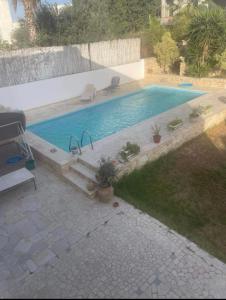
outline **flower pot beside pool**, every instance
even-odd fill
[[[155,125],[153,126],[152,127],[153,135],[153,139],[154,143],[160,143],[161,139],[160,130],[161,129],[160,126],[156,125]]]
[[[181,119],[177,118],[169,123],[168,124],[168,129],[170,130],[174,130],[183,125],[183,121]]]
[[[160,143],[161,139],[161,135],[153,135],[153,139],[154,143]]]
[[[116,171],[115,164],[109,159],[102,158],[100,162],[100,166],[97,172],[96,176],[98,183],[97,196],[100,202],[106,203],[111,201],[111,198],[112,200],[114,194],[114,190],[112,184],[114,182],[116,175]]]

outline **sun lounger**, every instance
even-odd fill
[[[21,125],[25,131],[26,125],[26,121],[25,114],[21,111],[10,111],[8,112],[0,112],[0,142],[4,140],[14,138],[18,136],[20,134],[18,130],[18,124],[22,124]]]
[[[83,101],[93,101],[96,95],[96,89],[94,85],[92,84],[87,84],[83,93],[80,97],[80,100]]]
[[[113,92],[119,87],[120,81],[120,77],[118,76],[114,76],[113,78],[112,76],[111,83],[108,87],[104,89],[104,91],[109,92]]]
[[[35,189],[37,188],[36,185],[35,177],[30,171],[25,168],[22,168],[15,171],[9,173],[0,177],[0,193],[8,191],[22,184],[27,183],[32,181],[34,184]]]

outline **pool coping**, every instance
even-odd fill
[[[218,100],[217,97],[222,96],[224,92],[220,91],[219,93],[215,92],[205,94],[150,118],[129,127],[121,130],[94,143],[94,151],[91,150],[89,145],[82,148],[83,155],[79,156],[74,156],[39,137],[31,132],[27,131],[26,134],[30,144],[36,155],[40,159],[44,161],[60,174],[66,173],[71,164],[78,160],[81,160],[94,168],[97,168],[101,157],[105,154],[105,156],[109,156],[113,159],[115,159],[115,153],[124,145],[126,140],[136,142],[136,136],[147,133],[147,127],[150,128],[151,124],[162,123],[166,128],[166,125],[169,120],[181,115],[188,115],[188,112],[193,106],[209,104],[213,105],[213,111],[208,115],[200,118],[194,124],[190,122],[188,127],[187,120],[183,126],[173,132],[168,132],[165,135],[165,129],[162,136],[162,140],[160,144],[154,144],[151,140],[151,135],[148,137],[146,145],[141,143],[141,153],[130,162],[130,165],[137,165],[134,167],[139,167],[149,160],[154,159],[167,152],[173,149],[177,146],[200,134],[214,124],[220,123],[226,115],[226,104]],[[122,174],[131,169],[128,164],[121,164],[118,171]],[[58,149],[54,154],[49,150],[53,148]],[[196,127],[193,134],[188,133]],[[174,89],[181,90],[181,88],[171,87]],[[109,101],[110,100],[105,100],[99,104]],[[92,104],[90,105],[99,105],[97,104]]]

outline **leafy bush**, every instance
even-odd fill
[[[119,154],[120,154],[121,158],[125,161],[128,161],[128,159],[130,156],[137,155],[140,151],[140,146],[134,143],[135,144],[133,144],[129,142],[128,143],[127,141],[126,146],[123,147]]]
[[[154,48],[154,51],[156,55],[158,61],[160,65],[164,70],[166,72],[168,72],[173,63],[174,63],[179,56],[179,51],[175,41],[171,38],[171,36],[170,32],[166,32],[162,37],[161,42],[157,43]]]
[[[153,135],[159,135],[160,133],[161,127],[159,125],[155,124],[156,125],[152,126],[152,129]]]
[[[212,67],[216,64],[215,55],[221,53],[226,47],[226,12],[222,9],[207,9],[202,8],[196,10],[188,29],[188,45],[187,58],[187,62],[193,65],[197,64],[198,66],[197,73],[201,73],[205,70],[206,66]],[[194,71],[196,69],[193,67]]]
[[[106,159],[105,158],[101,158],[100,165],[99,169],[98,169],[96,177],[99,183],[99,186],[102,187],[107,187],[111,186],[114,181],[116,177],[116,170],[114,165],[110,158]]]
[[[144,30],[143,34],[141,35],[142,49],[142,57],[146,57],[151,56],[154,54],[154,47],[157,43],[161,41],[163,34],[166,32],[165,27],[161,25],[159,20],[158,19],[154,17],[150,17],[149,20],[149,24],[148,28]]]
[[[226,48],[221,54],[217,54],[215,57],[217,62],[217,65],[221,71],[226,71]]]
[[[200,77],[198,78],[204,77],[208,77],[209,71],[210,73],[211,67],[208,65],[201,65],[197,63],[198,64],[192,64],[188,65],[186,72],[187,75],[193,77]]]
[[[182,125],[183,123],[182,119],[178,118],[175,119],[168,123],[168,129],[173,130],[174,130],[178,127]]]
[[[33,43],[30,42],[29,33],[26,26],[25,22],[22,20],[20,20],[19,24],[20,26],[14,30],[13,34],[12,35],[13,41],[13,45],[17,48],[27,48],[33,46]]]

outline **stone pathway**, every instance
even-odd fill
[[[226,266],[162,224],[119,199],[119,208],[113,208],[112,204],[101,204],[94,200],[90,200],[40,165],[35,172],[37,176],[38,191],[34,192],[32,184],[25,185],[0,197],[0,298],[152,298],[226,298]]]

